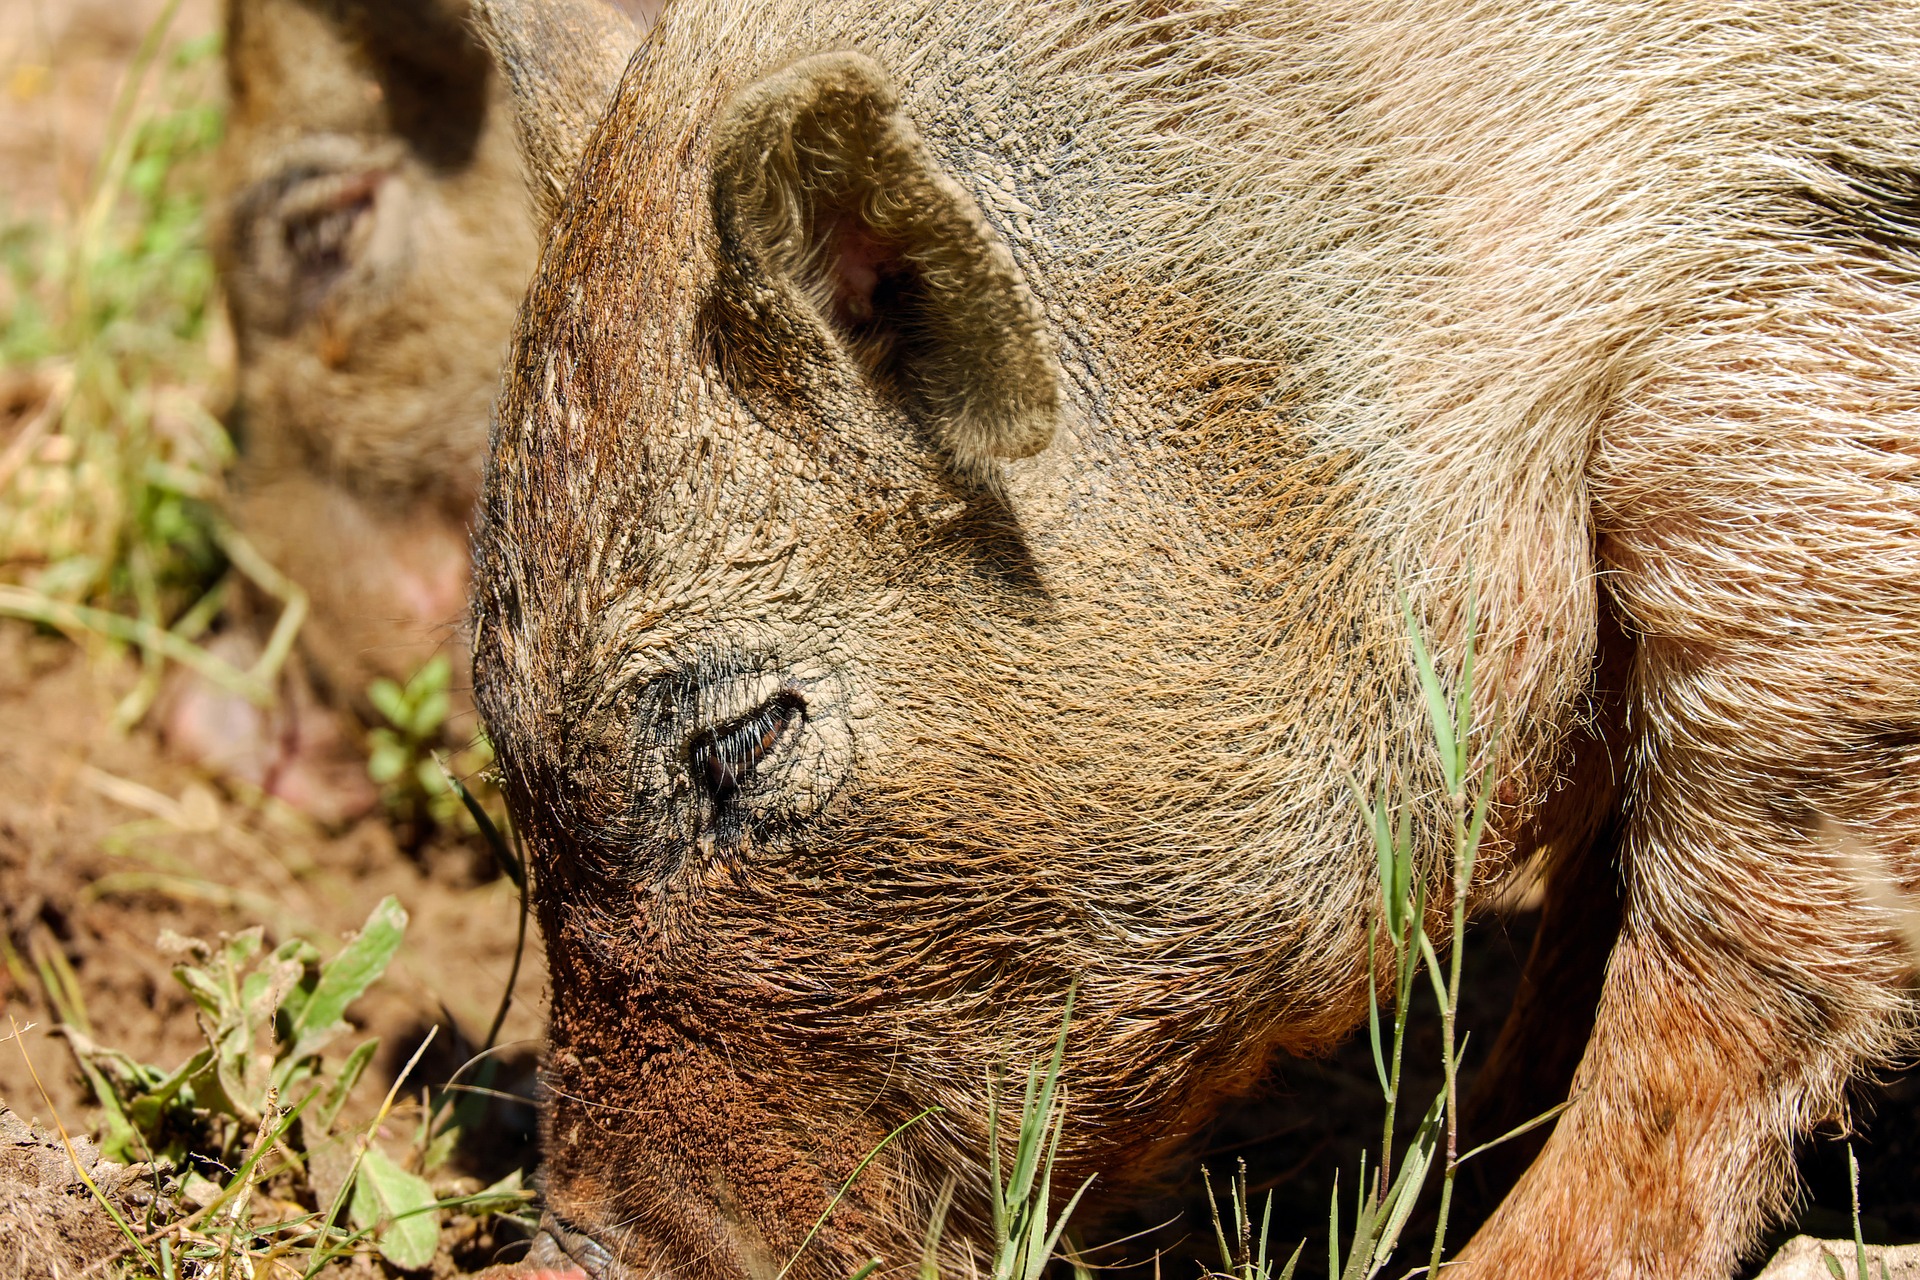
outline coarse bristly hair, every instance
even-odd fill
[[[878,1255],[909,1268],[937,1187],[958,1179],[946,1265],[979,1262],[992,1074],[1041,1050],[1078,983],[1058,1186],[1097,1172],[1109,1204],[1136,1193],[1277,1051],[1323,1051],[1364,1016],[1375,874],[1350,780],[1409,796],[1436,905],[1444,904],[1444,813],[1406,634],[1410,614],[1455,675],[1474,629],[1476,741],[1492,771],[1494,830],[1477,892],[1543,849],[1557,867],[1618,868],[1621,917],[1569,963],[1598,991],[1589,1037],[1521,1026],[1502,1041],[1507,1088],[1575,1098],[1537,1160],[1452,1271],[1493,1276],[1725,1276],[1790,1194],[1793,1142],[1841,1109],[1846,1083],[1909,1042],[1903,921],[1881,904],[1920,876],[1920,99],[1920,16],[1895,4],[1204,3],[1164,0],[1036,5],[677,2],[641,46],[582,151],[532,178],[563,190],[506,371],[476,545],[476,688],[535,851],[554,978],[547,1179],[557,1241],[597,1240],[618,1274],[775,1271],[877,1137],[929,1106],[941,1109],[890,1145],[792,1271],[828,1277]],[[534,41],[522,0],[493,0],[486,27],[528,110],[591,76]],[[1831,821],[1888,873],[1876,897],[1821,833]],[[1550,870],[1553,910],[1578,913],[1585,879]],[[1586,1041],[1577,1069],[1525,1049]]]

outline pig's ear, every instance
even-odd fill
[[[1009,252],[970,196],[932,159],[879,65],[858,53],[829,53],[809,57],[745,89],[729,104],[713,140],[714,213],[726,258],[747,277],[745,295],[778,296],[811,312],[851,356],[927,414],[939,448],[957,473],[973,482],[990,482],[997,458],[1028,457],[1048,445],[1057,418],[1058,368],[1039,311]]]
[[[551,224],[595,125],[613,96],[641,34],[625,13],[608,0],[475,0],[474,24],[508,80],[514,101],[520,141],[538,221],[543,229]]]

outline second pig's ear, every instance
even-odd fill
[[[475,0],[474,23],[511,87],[523,156],[538,221],[543,231],[552,223],[593,130],[612,97],[642,34],[624,12],[606,0]]]
[[[1059,370],[1042,319],[1007,247],[966,192],[933,160],[878,64],[855,52],[812,55],[748,87],[731,102],[717,125],[712,146],[715,220],[726,256],[744,276],[747,295],[772,293],[812,314],[848,354],[928,417],[935,442],[954,471],[971,482],[989,482],[997,459],[1030,456],[1047,446],[1056,425]]]

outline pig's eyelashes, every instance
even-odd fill
[[[282,234],[287,253],[304,280],[323,282],[345,269],[350,262],[353,235],[362,219],[371,209],[375,192],[375,182],[364,180],[335,193],[334,199],[310,208],[290,209],[283,215]]]
[[[687,747],[689,771],[716,807],[729,805],[752,778],[758,767],[777,751],[782,742],[805,717],[804,702],[796,692],[784,690],[745,717],[693,736]]]

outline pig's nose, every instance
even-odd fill
[[[525,1262],[538,1273],[560,1277],[579,1276],[586,1280],[611,1280],[614,1264],[611,1252],[597,1241],[549,1210],[542,1218],[541,1230]]]

